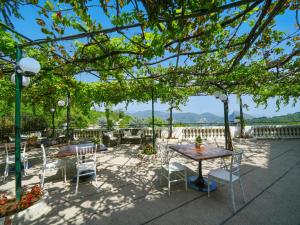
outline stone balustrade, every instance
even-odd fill
[[[262,125],[258,126],[253,126],[253,135],[251,135],[255,138],[274,138],[272,139],[281,138],[300,138],[300,126],[290,125],[266,125],[260,126]]]
[[[182,137],[184,139],[194,139],[198,136],[199,136],[204,139],[217,138],[223,138],[224,136],[224,127],[212,126],[210,127],[193,128],[195,127],[184,128],[182,131],[183,132]]]
[[[281,138],[300,138],[300,126],[294,125],[255,125],[251,126],[245,126],[245,133],[247,137],[252,138],[272,139]],[[198,136],[200,136],[204,139],[220,139],[224,138],[224,127],[220,126],[205,126],[201,127],[173,127],[173,137],[181,139],[194,139]],[[101,135],[103,129],[74,129],[74,137],[81,138],[88,138],[97,137]],[[166,138],[168,135],[168,128],[156,128],[156,133],[159,138]],[[231,134],[232,137],[238,137],[240,128],[237,126],[230,126]],[[144,128],[144,134],[148,136],[152,135],[152,128]]]
[[[89,138],[98,137],[102,136],[103,129],[74,129],[73,133],[74,137],[74,138],[85,139]]]

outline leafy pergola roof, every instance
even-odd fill
[[[30,4],[39,12],[36,21],[45,35],[45,39],[35,40],[11,32],[9,28],[2,25],[0,42],[2,58],[1,71],[7,82],[13,70],[14,52],[17,45],[22,48],[27,55],[37,58],[43,67],[40,75],[36,77],[28,94],[28,101],[42,100],[44,96],[52,95],[54,99],[72,87],[74,94],[87,97],[78,99],[83,104],[109,102],[115,104],[122,101],[148,101],[151,97],[151,89],[155,88],[156,96],[166,102],[183,101],[190,95],[201,92],[210,94],[217,90],[221,90],[227,93],[254,94],[258,101],[264,101],[271,96],[280,95],[282,100],[288,101],[290,96],[299,98],[299,36],[300,30],[298,14],[299,2],[295,0],[250,0],[228,1],[224,0],[198,1],[118,0],[114,1],[104,0],[99,2],[81,1],[67,1],[61,0],[55,3],[51,1],[18,1],[15,6],[8,3],[1,4],[3,22],[12,27],[8,13],[11,8],[17,9],[12,12],[19,17],[18,8]],[[290,22],[292,33],[285,33],[276,27],[276,19],[292,13],[295,20]],[[73,77],[78,74],[86,75],[91,74],[99,78],[99,82],[85,84],[78,82]]]

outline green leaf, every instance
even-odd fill
[[[54,10],[54,6],[52,2],[48,0],[45,2],[45,3],[44,7],[49,11],[50,11]]]

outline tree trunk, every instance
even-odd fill
[[[172,134],[173,122],[173,108],[174,107],[170,106],[170,110],[169,113],[170,111],[169,120],[169,133],[168,138],[172,138]]]
[[[224,118],[225,134],[225,148],[228,150],[233,150],[232,140],[231,138],[229,122],[228,115],[228,100],[225,100],[224,103]]]
[[[240,134],[240,138],[244,138],[245,136],[244,130],[245,128],[244,118],[243,111],[243,105],[242,98],[243,97],[239,96],[240,108],[240,127],[241,125]]]

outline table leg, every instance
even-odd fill
[[[207,185],[204,180],[202,173],[202,161],[200,160],[198,164],[198,175],[197,179],[196,179],[192,182],[199,187],[199,189],[207,188]]]

